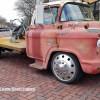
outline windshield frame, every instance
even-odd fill
[[[84,3],[78,3],[78,2],[68,2],[68,3],[66,3],[63,6],[61,10],[60,17],[59,17],[59,22],[69,22],[69,21],[81,21],[81,20],[68,20],[68,21],[61,21],[61,14],[62,14],[63,9],[66,4],[81,5],[81,6],[84,6],[90,8],[90,6],[88,4],[84,4]],[[91,15],[92,15],[93,20],[90,20],[90,21],[95,21],[94,16],[93,16],[91,9],[90,10],[91,11]],[[87,20],[82,20],[82,21],[87,21]],[[89,20],[88,20],[89,21]]]

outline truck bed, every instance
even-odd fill
[[[5,38],[0,38],[0,47],[7,48],[8,49],[15,50],[21,52],[25,52],[26,50],[26,48],[25,37],[21,37],[19,40],[19,43],[11,43],[10,40],[11,37],[3,37]]]

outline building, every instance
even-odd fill
[[[89,2],[90,7],[92,12],[93,12],[93,15],[96,21],[100,21],[100,0],[81,0],[84,1]]]
[[[99,20],[100,22],[100,1],[99,0],[91,3],[90,4],[91,10],[93,13],[95,20],[98,21]]]

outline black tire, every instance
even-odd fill
[[[52,72],[58,81],[59,79],[60,82],[67,83],[68,84],[73,83],[79,80],[81,77],[83,73],[82,69],[81,68],[80,64],[76,56],[73,55],[69,53],[57,52],[53,57],[51,63],[51,68]]]
[[[1,56],[2,48],[0,46],[0,58]]]

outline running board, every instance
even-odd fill
[[[43,65],[37,63],[33,63],[33,64],[28,65],[33,68],[40,69],[40,70],[47,69],[43,67]]]

